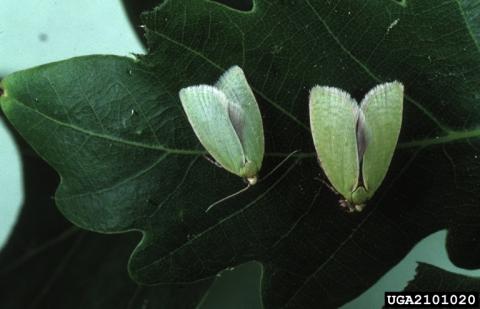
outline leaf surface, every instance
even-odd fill
[[[262,285],[263,301],[266,308],[335,308],[360,294],[407,254],[415,243],[427,235],[442,228],[461,229],[479,224],[480,172],[480,96],[479,7],[475,1],[434,0],[374,1],[278,1],[256,0],[251,11],[243,12],[210,1],[188,0],[169,0],[143,16],[150,52],[136,60],[111,56],[90,56],[47,65],[10,75],[2,81],[5,92],[0,101],[3,110],[12,123],[34,148],[61,176],[62,181],[56,193],[57,206],[69,220],[88,230],[108,233],[140,230],[145,234],[129,261],[129,271],[134,279],[143,283],[189,283],[212,277],[222,269],[253,260],[261,262],[264,268]],[[349,91],[358,100],[376,84],[397,79],[405,85],[404,121],[399,143],[385,180],[364,212],[358,215],[346,215],[337,205],[338,198],[315,179],[319,174],[308,124],[308,89],[317,84],[333,86]],[[242,67],[259,103],[264,119],[266,154],[260,177],[294,149],[301,150],[272,176],[252,189],[205,214],[207,205],[243,187],[241,180],[203,159],[204,150],[199,145],[181,109],[177,91],[183,87],[195,84],[212,84],[223,71],[234,64]]]

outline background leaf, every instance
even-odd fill
[[[2,108],[9,119],[42,157],[60,173],[62,181],[56,194],[57,206],[69,220],[86,229],[102,232],[144,231],[144,237],[130,259],[129,271],[137,281],[145,283],[188,283],[212,277],[222,269],[255,260],[263,264],[263,301],[266,308],[334,308],[357,296],[400,260],[419,239],[442,228],[461,230],[478,224],[479,176],[479,87],[479,29],[476,25],[479,8],[474,1],[287,1],[255,1],[251,11],[241,12],[210,1],[178,1],[170,0],[144,16],[150,53],[136,60],[109,56],[95,56],[72,59],[13,74],[2,81],[6,93],[0,100]],[[406,86],[404,125],[399,145],[386,180],[364,213],[352,216],[342,212],[337,205],[337,197],[315,180],[320,172],[315,156],[308,127],[307,94],[312,85],[321,84],[344,88],[359,98],[376,83],[400,79]],[[177,96],[178,89],[187,85],[212,82],[233,63],[242,66],[256,94],[264,117],[267,155],[263,169],[264,175],[288,153],[295,149],[302,151],[274,176],[243,195],[205,214],[204,209],[211,203],[243,186],[242,181],[207,162],[182,112]],[[449,249],[455,251],[460,240],[453,236],[449,241]]]
[[[65,220],[57,210],[52,197],[58,184],[58,176],[43,160],[33,154],[32,150],[17,135],[13,135],[20,147],[23,169],[25,194],[26,198],[19,218],[7,244],[0,253],[0,307],[5,309],[44,308],[93,308],[157,308],[165,306],[169,308],[196,308],[210,284],[211,280],[189,285],[184,285],[149,287],[137,285],[129,278],[125,266],[131,249],[138,240],[140,235],[130,234],[112,236],[83,231]]]
[[[407,284],[404,290],[407,291],[439,291],[443,292],[448,291],[452,292],[479,291],[480,289],[480,280],[479,278],[456,274],[426,263],[418,263],[415,278]]]

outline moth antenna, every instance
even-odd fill
[[[261,178],[260,182],[265,180],[270,176],[279,168],[292,156],[296,153],[300,151],[301,150],[295,150],[288,155],[278,164],[277,164],[275,168],[271,170],[268,174]]]
[[[223,168],[220,163],[219,163],[212,158],[207,155],[202,156],[209,162],[218,167]]]
[[[244,192],[248,190],[248,189],[253,185],[249,183],[247,186],[236,192],[217,201],[210,205],[205,211],[206,212],[207,212],[212,208],[217,205]],[[285,157],[280,163],[276,165],[276,167],[272,170],[264,177],[258,182],[260,182],[265,180],[270,176],[279,168],[292,156],[296,153],[300,151],[299,150],[295,150]],[[210,161],[210,160],[211,159],[206,156],[205,157],[206,159]]]
[[[253,185],[249,184],[247,186],[236,192],[217,201],[210,205],[205,211],[206,212],[207,212],[212,208],[217,205],[223,202],[240,194],[244,192],[250,188]]]

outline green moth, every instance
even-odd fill
[[[348,93],[337,88],[316,86],[310,92],[309,104],[310,122],[315,148],[322,168],[336,192],[344,197],[338,202],[350,212],[362,210],[381,184],[388,170],[398,139],[401,127],[403,108],[403,85],[397,81],[378,85],[369,91],[359,105]]]
[[[262,119],[258,105],[251,89],[241,68],[237,66],[233,66],[224,73],[214,85],[198,85],[181,89],[179,93],[180,99],[188,119],[196,135],[201,143],[219,165],[228,171],[243,178],[248,182],[248,186],[254,185],[258,178],[258,173],[261,168],[264,155],[264,136]]]

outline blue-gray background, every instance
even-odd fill
[[[145,52],[127,18],[120,1],[114,0],[61,1],[51,0],[0,0],[0,78],[15,71],[50,62],[87,54],[110,54],[125,55]],[[456,272],[480,277],[480,271],[466,271],[453,266],[447,256],[445,249],[446,231],[440,231],[421,241],[399,265],[386,274],[370,290],[342,308],[381,308],[383,301],[383,291],[401,290],[414,275],[417,261],[426,262]],[[18,152],[3,123],[0,123],[0,248],[4,244],[14,223],[23,198],[22,185],[21,164]],[[105,16],[109,18],[105,24]]]

